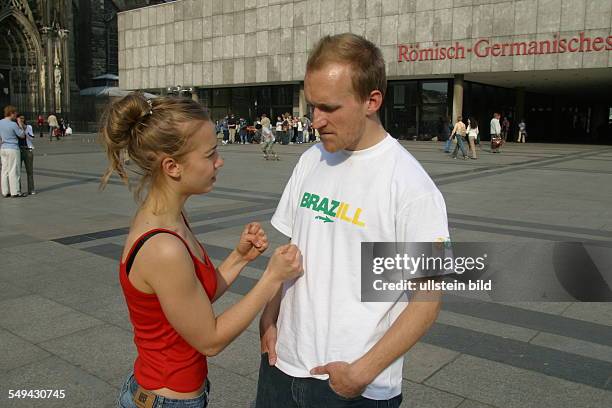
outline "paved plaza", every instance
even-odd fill
[[[0,199],[0,407],[113,407],[120,387],[135,358],[131,328],[118,279],[118,261],[130,219],[136,207],[129,191],[115,177],[104,192],[98,192],[99,178],[106,166],[105,158],[93,135],[75,135],[61,142],[36,139],[35,173],[37,195],[19,199]],[[405,357],[402,407],[427,408],[545,408],[612,407],[612,303],[500,303],[480,302],[447,302],[431,330]],[[499,155],[490,154],[486,145],[478,160],[453,160],[441,152],[442,142],[401,142],[423,164],[446,198],[452,237],[455,241],[521,241],[526,240],[587,241],[602,248],[612,248],[612,146],[536,144],[508,144]],[[309,145],[278,146],[281,162],[264,161],[257,145],[219,146],[225,161],[214,192],[188,201],[188,214],[193,228],[213,260],[220,261],[234,246],[244,224],[256,220],[263,223],[274,248],[287,240],[268,223],[295,162]],[[219,356],[208,359],[212,386],[211,408],[248,408],[255,397],[259,360],[259,342],[256,322]],[[269,258],[264,256],[247,269],[214,308],[220,311],[239,300],[259,278]],[[27,400],[7,399],[10,389],[40,389],[65,390],[65,399]]]

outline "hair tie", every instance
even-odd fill
[[[148,115],[152,115],[153,113],[153,105],[151,100],[149,99],[146,100],[146,101],[149,106],[150,109],[149,110],[145,116]]]

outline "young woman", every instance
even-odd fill
[[[207,407],[210,384],[207,378],[207,356],[215,356],[244,330],[279,289],[284,280],[296,278],[302,273],[301,256],[296,246],[290,245],[281,246],[275,252],[261,278],[251,291],[237,303],[217,317],[210,305],[225,292],[248,262],[258,257],[268,246],[267,237],[259,224],[251,223],[244,227],[237,246],[217,268],[191,230],[184,214],[184,204],[190,196],[210,192],[223,162],[217,151],[217,143],[212,122],[199,104],[187,98],[158,98],[148,102],[142,94],[131,94],[113,104],[105,117],[101,133],[109,161],[109,167],[101,182],[104,187],[112,173],[117,173],[127,184],[128,175],[122,160],[122,151],[127,150],[141,177],[136,194],[136,198],[144,197],[132,221],[120,262],[119,278],[134,329],[134,339],[138,354],[133,371],[124,382],[118,401],[118,407]]]
[[[478,124],[475,118],[472,117],[468,119],[467,137],[468,135],[469,148],[472,154],[471,158],[475,160],[477,157],[475,142],[477,138],[479,133]]]
[[[451,152],[451,157],[455,159],[457,158],[458,150],[460,149],[463,155],[463,159],[467,159],[468,157],[463,144],[463,139],[466,134],[466,127],[463,121],[461,116],[458,116],[457,121],[451,133],[451,138],[456,137],[457,144],[456,144],[452,153]]]
[[[519,131],[518,132],[518,136],[517,143],[525,143],[526,133],[527,135],[526,128],[526,124],[524,120],[525,119],[522,119],[519,124],[518,127]]]

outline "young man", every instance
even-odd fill
[[[501,127],[499,119],[500,119],[500,113],[495,112],[490,122],[491,147],[491,153],[498,153],[502,143],[501,132]]]
[[[27,124],[24,114],[17,114],[17,122],[19,127],[25,131],[25,139],[19,139],[20,156],[21,156],[19,167],[24,162],[27,176],[27,195],[35,195],[33,169],[33,163],[34,159],[33,152],[34,148],[33,143],[34,137],[34,133],[31,125]],[[21,182],[20,184],[20,191],[21,189]]]
[[[385,64],[380,50],[370,42],[352,33],[322,38],[309,57],[305,77],[305,95],[314,110],[312,126],[320,132],[321,143],[304,152],[295,168],[272,219],[272,224],[302,250],[306,275],[287,283],[265,309],[260,322],[262,354],[256,407],[271,408],[314,407],[378,407],[382,400],[387,407],[398,407],[402,400],[401,392],[403,355],[421,338],[436,319],[439,309],[439,293],[434,293],[434,301],[414,301],[421,293],[413,294],[413,302],[367,303],[360,300],[361,241],[429,242],[448,238],[446,209],[442,195],[417,160],[382,128],[378,115],[386,89]]]

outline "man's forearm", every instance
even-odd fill
[[[381,339],[363,356],[353,363],[355,371],[366,385],[372,382],[380,373],[414,346],[428,330],[437,318],[441,305],[439,292],[422,291],[415,293],[413,299],[404,310]]]
[[[276,324],[278,317],[280,306],[282,294],[282,286],[275,295],[265,307],[262,313],[260,321],[260,330],[265,331],[266,328],[273,324]]]

